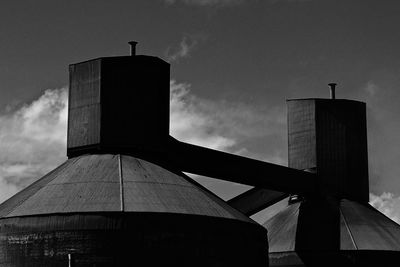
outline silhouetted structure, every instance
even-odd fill
[[[400,227],[368,205],[368,170],[365,103],[336,99],[333,87],[331,99],[304,99],[288,101],[289,153],[289,168],[180,142],[169,136],[169,64],[156,57],[136,55],[136,42],[131,42],[131,56],[100,58],[70,65],[69,109],[67,153],[69,159],[65,163],[0,205],[0,266],[126,266],[134,265],[157,266],[268,266],[267,230],[247,217],[291,195],[288,207],[264,224],[269,231],[270,266],[384,266],[389,260],[400,259]],[[255,186],[253,189],[225,202],[186,176],[182,171]]]
[[[369,204],[366,110],[364,103],[350,100],[335,99],[333,92],[332,99],[301,99],[288,101],[288,121],[289,167],[310,171],[317,174],[318,191],[314,194],[292,197],[287,208],[279,213],[263,225],[269,230],[269,240],[270,266],[397,266],[400,259],[400,226],[395,223],[374,209]]]
[[[267,231],[261,226],[231,207],[219,198],[183,174],[180,167],[179,152],[186,153],[185,144],[169,138],[169,64],[156,57],[137,55],[133,51],[131,56],[100,58],[70,65],[69,108],[67,153],[69,158],[65,163],[0,205],[0,266],[68,266],[69,261],[77,266],[233,266],[237,264],[253,266],[267,265]],[[190,152],[188,156],[200,166],[205,163],[197,155]]]

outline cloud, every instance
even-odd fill
[[[375,208],[381,212],[394,221],[400,224],[400,196],[395,196],[394,194],[385,192],[380,195],[380,196],[370,193],[370,204]]]
[[[202,6],[226,6],[239,4],[245,1],[246,0],[165,0],[166,3],[171,5],[174,4],[181,3],[189,5]]]
[[[230,102],[222,100],[211,100],[199,97],[190,93],[191,84],[179,83],[171,80],[171,134],[178,139],[187,142],[216,149],[232,152],[243,155],[248,155],[252,154],[251,150],[246,146],[240,145],[249,140],[271,136],[281,132],[286,122],[284,117],[284,113],[279,113],[280,109],[269,108],[265,109],[238,102]],[[276,157],[267,153],[266,157]]]
[[[166,52],[166,57],[169,62],[177,61],[183,58],[189,57],[192,52],[199,43],[199,42],[204,41],[205,37],[206,36],[202,35],[198,34],[199,35],[188,35],[183,37],[178,46],[174,47],[169,47]]]
[[[397,119],[400,112],[400,107],[398,104],[400,97],[398,93],[398,89],[400,85],[399,71],[395,71],[381,70],[371,75],[364,85],[360,87],[357,93],[356,98],[366,102],[367,106],[368,146],[369,165],[370,187],[370,191],[377,195],[381,195],[384,192],[391,192],[396,195],[400,194],[398,175],[400,172],[400,166],[398,163],[400,156],[400,136],[396,133],[400,132],[400,121]]]
[[[237,142],[232,138],[227,137],[223,135],[215,117],[210,114],[211,110],[201,105],[201,99],[189,94],[190,84],[178,83],[172,80],[170,86],[171,90],[171,102],[170,123],[171,135],[182,141],[198,145],[221,150],[226,150],[234,145]]]
[[[379,90],[378,86],[374,83],[375,82],[369,81],[366,85],[364,89],[369,97],[374,97],[378,90]]]
[[[66,148],[65,144],[66,136],[67,106],[67,88],[52,90],[46,90],[43,95],[31,103],[23,106],[19,110],[6,114],[0,115],[0,201],[7,198],[36,179],[40,177],[65,160]]]
[[[42,96],[32,102],[5,114],[0,114],[0,202],[6,199],[59,165],[66,160],[67,104],[67,88],[51,90],[46,90]],[[170,85],[171,91],[171,135],[182,141],[219,150],[231,152],[247,156],[254,155],[247,145],[243,145],[243,141],[263,136],[267,136],[275,133],[277,127],[282,128],[281,124],[284,120],[273,111],[269,112],[241,103],[212,100],[201,98],[190,92],[190,84],[171,81]]]

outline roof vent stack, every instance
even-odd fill
[[[330,88],[330,95],[331,99],[335,99],[336,98],[335,95],[335,89],[337,84],[335,83],[329,83],[328,85]]]
[[[127,43],[130,45],[130,55],[132,56],[136,56],[136,45],[139,43],[135,41],[131,41]]]

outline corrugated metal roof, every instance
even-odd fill
[[[375,209],[367,203],[363,204],[347,200],[343,200],[340,205],[341,215],[341,249],[346,250],[352,250],[356,249],[361,250],[377,250],[400,251],[400,226],[396,223]]]
[[[99,154],[101,155],[85,155],[67,160],[65,163],[0,205],[0,218],[46,214],[63,213],[88,212],[158,212],[200,215],[236,219],[243,221],[256,223],[228,205],[222,200],[190,179],[182,173],[174,173],[147,161],[129,156],[123,155]]]
[[[337,207],[328,206],[315,200],[292,204],[267,221],[264,225],[268,230],[269,248],[269,253],[285,253],[293,251],[320,251],[335,250],[339,251],[358,250],[365,250],[400,251],[400,225],[391,220],[368,204],[342,199]]]
[[[296,203],[291,205],[290,205],[285,209],[277,214],[265,223],[264,225],[268,231],[269,252],[294,251],[295,247],[296,234],[298,218],[300,203]]]

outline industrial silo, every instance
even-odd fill
[[[186,176],[167,156],[169,138],[169,64],[157,57],[137,55],[133,52],[131,56],[105,57],[70,65],[68,136],[67,148],[68,160],[60,166],[0,205],[0,266],[239,266],[268,266],[267,249],[267,231],[262,227]]]
[[[269,220],[263,225],[268,229],[270,266],[398,266],[400,259],[400,226],[369,205],[366,109],[365,103],[349,100],[335,99],[333,90],[332,99],[297,99],[288,101],[288,125],[289,167],[316,174],[316,190],[307,194],[292,194],[287,207]]]

